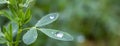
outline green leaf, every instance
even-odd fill
[[[3,39],[4,35],[1,31],[1,28],[0,30],[0,44],[6,43],[7,41],[4,37]]]
[[[20,9],[18,15],[19,18],[23,20],[24,18],[24,13],[22,9]]]
[[[25,15],[25,22],[24,20],[25,24],[29,22],[31,18],[32,17],[30,8],[27,8]]]
[[[8,31],[6,31],[10,33],[8,34],[12,34],[12,37],[15,37],[17,33],[18,29],[18,27],[17,23],[15,23],[11,21],[12,22],[9,22],[6,26]]]
[[[4,35],[1,31],[0,29],[0,38],[3,37],[4,37]]]
[[[27,8],[25,14],[26,18],[29,18],[30,14],[31,16],[31,12],[30,8]]]
[[[12,17],[6,10],[4,13],[4,16],[11,20],[11,21],[15,21],[13,17],[12,19]]]
[[[12,24],[10,24],[8,25],[9,33],[10,34],[12,34]]]
[[[52,14],[47,14],[49,15],[45,16],[38,21],[35,26],[37,27],[42,26],[48,25],[49,24],[55,21],[55,19],[56,21],[59,15],[58,13],[50,13]]]
[[[24,7],[28,7],[29,6],[32,1],[33,3],[33,0],[26,0],[26,1],[23,6]]]
[[[11,12],[14,17],[18,17],[17,12],[17,10],[15,6],[10,5],[8,6]]]
[[[17,34],[18,29],[18,25],[15,23],[14,22],[10,22],[11,25],[12,23],[12,35],[14,38]]]
[[[10,36],[8,35],[10,35],[8,31],[4,25],[3,30],[3,32],[5,37],[9,42],[10,40]]]
[[[9,38],[12,40],[13,39],[13,35],[12,30],[13,32],[12,25],[12,24],[7,25],[10,27],[8,27],[9,31],[8,29],[9,34]]]
[[[68,33],[57,30],[51,29],[39,28],[41,29],[37,29],[39,30],[48,36],[55,39],[65,41],[72,41],[73,39],[73,37],[69,34]]]
[[[37,35],[37,30],[35,28],[31,28],[28,32],[24,34],[23,39],[22,39],[25,44],[29,45],[36,41],[38,34]]]

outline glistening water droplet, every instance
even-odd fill
[[[52,19],[56,18],[53,16],[48,17],[51,19]]]
[[[61,32],[56,32],[56,37],[61,38],[65,35]]]

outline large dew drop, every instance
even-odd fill
[[[51,19],[52,19],[56,18],[53,16],[48,17]]]
[[[60,32],[56,32],[56,37],[61,38],[65,35],[64,34]]]

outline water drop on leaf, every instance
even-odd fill
[[[43,17],[37,22],[35,26],[38,27],[44,26],[49,24],[55,21],[55,19],[56,21],[59,15],[58,13],[51,13]]]
[[[65,41],[72,41],[73,39],[73,37],[69,34],[65,32],[53,29],[49,29],[41,28],[39,29],[37,30],[39,30],[48,36],[54,39]]]
[[[50,19],[54,19],[55,17],[54,16],[50,16]]]
[[[55,36],[56,34],[56,37],[61,38],[65,35],[64,34],[60,32],[56,32]]]

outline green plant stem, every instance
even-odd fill
[[[22,30],[28,30],[33,27],[28,27],[30,28],[25,28]]]
[[[17,33],[15,46],[18,46],[19,44],[21,35],[22,29],[21,22],[19,25],[19,29]]]
[[[13,46],[13,35],[11,30],[10,32],[10,39],[11,39],[9,43],[9,46]]]

